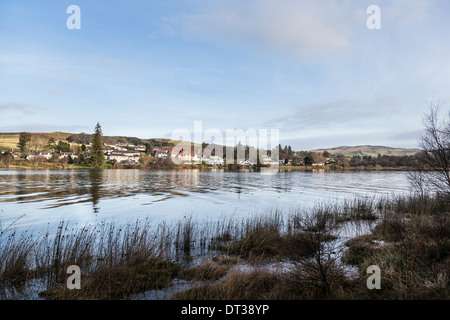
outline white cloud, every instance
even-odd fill
[[[84,126],[80,126],[76,125],[72,126],[70,125],[66,126],[62,125],[53,125],[38,123],[30,123],[26,124],[17,125],[1,126],[0,128],[0,132],[20,132],[24,131],[29,132],[66,132],[75,133],[86,132],[90,132],[91,128]]]
[[[42,109],[33,105],[29,103],[23,102],[13,101],[15,102],[10,102],[0,103],[0,112],[13,112],[25,114],[26,113],[30,113],[38,111],[42,111]]]
[[[402,132],[376,132],[370,131],[366,133],[354,134],[338,133],[326,135],[319,135],[311,137],[283,139],[279,142],[283,145],[290,145],[295,150],[303,150],[326,149],[341,146],[373,145],[393,147],[412,148],[418,148],[418,142],[421,132],[419,129],[414,131]]]
[[[291,0],[263,0],[261,1],[228,1],[212,6],[203,13],[187,15],[180,22],[187,36],[218,43],[229,42],[251,45],[278,53],[288,54],[296,58],[309,60],[338,53],[345,53],[352,49],[351,43],[352,25],[356,20],[348,1],[329,0],[326,5],[319,1]]]
[[[429,16],[429,10],[431,6],[434,1],[426,0],[397,0],[393,2],[390,2],[386,5],[383,4],[382,9],[383,15],[383,19],[385,19],[398,22],[405,25],[409,25],[422,22]]]
[[[286,132],[293,131],[317,129],[322,130],[332,130],[338,128],[358,129],[362,128],[366,128],[375,124],[378,128],[385,125],[391,125],[394,120],[386,118],[386,115],[402,115],[408,107],[399,99],[392,96],[384,96],[382,97],[373,97],[370,101],[358,100],[342,100],[313,105],[307,105],[297,108],[293,111],[267,123],[269,125],[277,125]]]

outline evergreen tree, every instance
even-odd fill
[[[96,169],[100,169],[104,168],[105,161],[104,152],[104,148],[101,127],[99,123],[97,123],[94,134],[92,138],[92,142],[91,153],[90,153],[92,164],[92,168]]]
[[[331,154],[326,150],[324,150],[323,155],[325,158],[330,158],[331,156]]]
[[[304,161],[305,165],[309,166],[313,164],[314,161],[311,155],[307,155],[304,159]]]
[[[31,133],[23,132],[21,132],[19,136],[19,142],[17,145],[22,153],[25,153],[27,149],[27,145],[31,140]]]
[[[55,150],[58,152],[69,152],[70,150],[70,144],[68,142],[60,141],[59,141],[57,146],[56,144]]]
[[[52,138],[54,137],[50,138],[46,146],[46,148],[53,152],[56,150],[56,142],[54,138]]]

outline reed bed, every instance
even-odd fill
[[[127,299],[138,293],[169,288],[175,279],[183,279],[191,283],[190,288],[174,294],[173,299],[371,299],[448,298],[450,263],[449,255],[450,243],[449,198],[443,195],[427,196],[410,195],[401,197],[357,198],[337,203],[321,203],[309,210],[298,208],[285,212],[275,210],[243,218],[230,216],[215,220],[203,220],[189,215],[175,222],[161,221],[157,223],[149,219],[140,220],[122,224],[107,222],[81,227],[62,221],[55,229],[40,233],[29,231],[18,233],[10,226],[0,230],[0,298],[11,297],[5,293],[17,291],[23,292],[36,280],[40,281],[39,297],[46,299]],[[366,267],[375,264],[384,270],[384,291],[370,291],[365,287]],[[80,267],[82,275],[82,290],[68,290],[66,284],[67,268],[72,265]],[[365,222],[371,226],[369,234],[348,238],[341,236],[344,226],[358,230]],[[287,272],[281,273],[259,268],[270,264],[287,262],[290,266]],[[359,270],[356,276],[349,276],[348,266],[353,266]],[[244,272],[238,265],[253,265],[252,272]]]

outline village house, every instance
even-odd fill
[[[146,146],[144,145],[139,145],[134,148],[135,151],[144,152],[146,151]]]
[[[28,153],[26,159],[29,160],[35,160],[39,158],[47,160],[50,160],[52,157],[52,153],[50,152],[46,152],[40,151],[38,152],[32,152]]]
[[[70,157],[73,159],[77,159],[78,157],[79,156],[72,152],[61,152],[58,154],[58,158],[61,160],[62,159],[68,159]]]
[[[317,167],[317,166],[320,167],[325,165],[325,163],[321,162],[317,163],[313,163],[312,166]]]
[[[219,156],[201,157],[203,156],[197,155],[193,155],[189,153],[185,153],[184,151],[181,151],[177,154],[172,153],[171,157],[185,164],[202,164],[203,162],[209,165],[219,166],[223,166],[224,164],[223,158]]]
[[[111,162],[117,162],[122,163],[129,162],[138,163],[141,156],[139,152],[133,151],[113,151],[107,156],[107,160]]]
[[[223,166],[224,164],[224,162],[223,157],[217,156],[211,156],[210,159],[209,163],[210,165],[219,166]]]
[[[154,157],[158,159],[167,159],[170,157],[171,153],[172,150],[167,148],[155,148],[153,149],[154,155]]]
[[[246,161],[240,161],[240,165],[247,166],[251,166],[255,164],[255,163],[252,162],[248,160],[244,160]]]
[[[104,149],[106,155],[109,155],[111,152],[115,151],[115,148],[113,148],[109,146],[105,146]]]
[[[202,162],[202,157],[199,155],[195,154],[195,155],[191,157],[191,163],[196,164],[201,164]]]
[[[191,155],[190,153],[186,153],[183,151],[181,151],[177,154],[173,152],[172,151],[171,158],[174,159],[178,159],[176,160],[185,164],[191,164]]]
[[[272,162],[271,157],[265,156],[263,156],[262,159],[262,164],[265,165],[270,165]]]

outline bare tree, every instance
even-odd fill
[[[327,209],[309,212],[304,212],[294,217],[294,228],[304,235],[304,239],[309,248],[308,249],[312,251],[312,255],[300,257],[295,261],[296,269],[295,273],[297,280],[307,285],[320,287],[327,296],[333,295],[333,287],[344,279],[347,272],[344,266],[340,261],[342,255],[346,248],[344,243],[339,240],[339,224],[333,211]]]
[[[450,193],[450,110],[446,117],[440,118],[440,109],[439,104],[435,105],[431,102],[428,113],[424,115],[423,121],[425,126],[424,132],[419,142],[419,146],[422,151],[419,156],[418,162],[415,171],[410,175],[410,179],[414,187],[422,193],[426,190],[432,189],[439,192]]]

